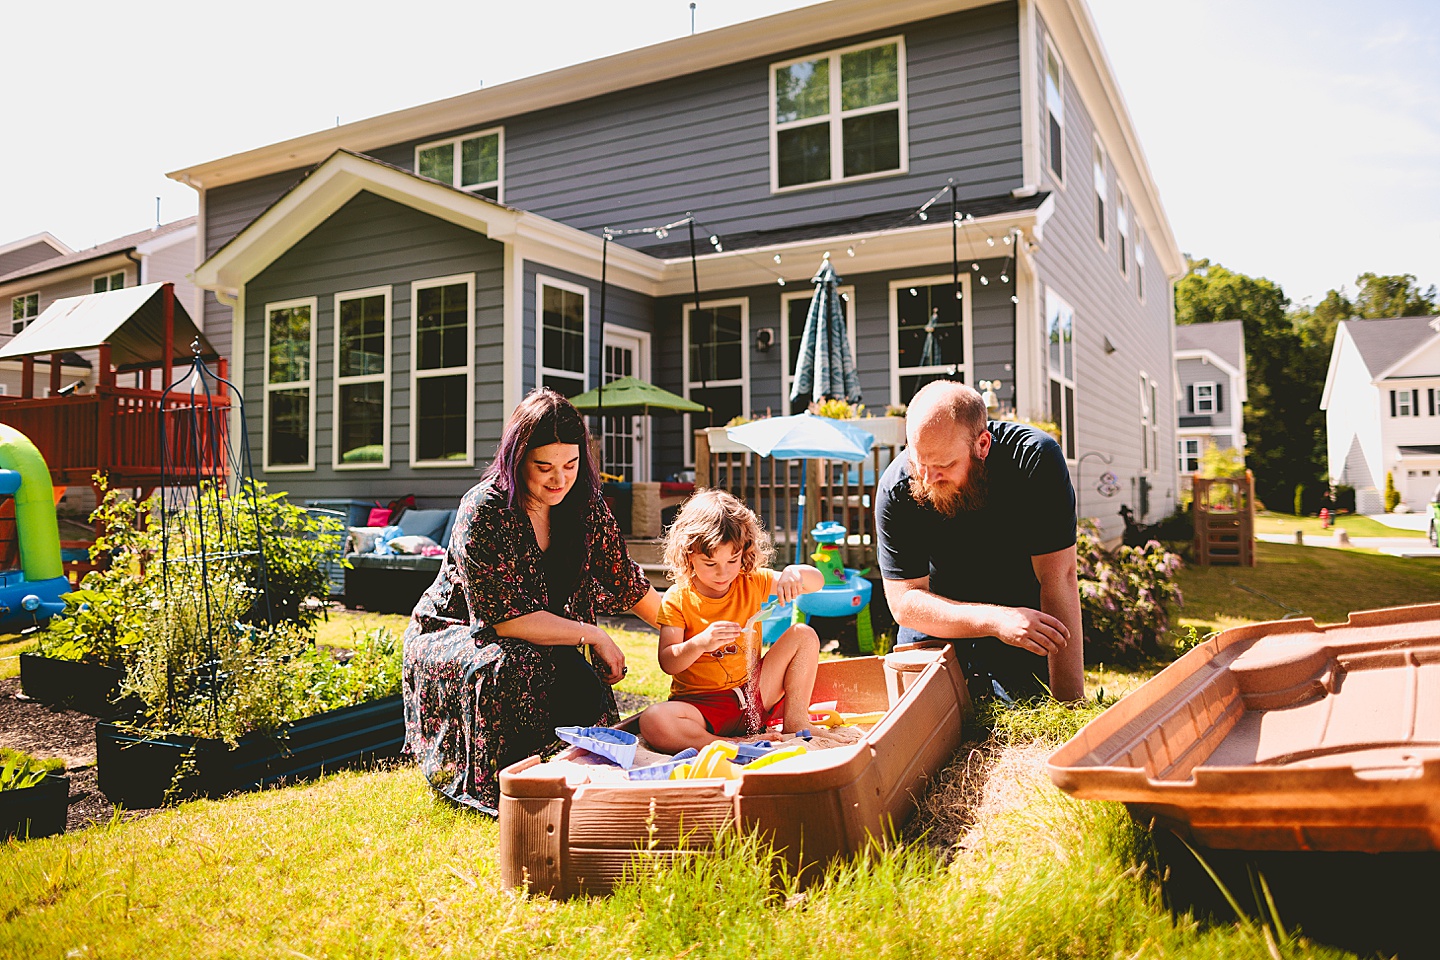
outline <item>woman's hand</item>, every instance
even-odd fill
[[[611,685],[619,682],[628,671],[624,653],[608,634],[602,629],[596,627],[596,635],[586,639],[595,655],[602,680]]]

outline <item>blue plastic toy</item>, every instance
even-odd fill
[[[668,780],[672,771],[698,755],[699,751],[694,748],[687,748],[674,755],[670,760],[642,767],[630,769],[627,776],[632,780]]]
[[[632,766],[638,746],[638,737],[628,732],[606,727],[569,727],[556,727],[556,735],[566,742],[612,761],[627,770]]]
[[[15,535],[20,568],[0,572],[0,632],[13,633],[42,623],[64,612],[65,604],[60,598],[71,589],[64,573],[51,477],[42,455],[26,436],[8,425],[0,424],[0,497],[13,498]]]
[[[874,640],[870,609],[873,584],[857,570],[844,568],[845,579],[843,583],[826,583],[821,590],[800,595],[795,601],[798,612],[795,618],[796,622],[803,622],[806,616],[837,617],[856,617],[857,645],[861,653],[869,654],[874,652]],[[846,532],[844,527],[831,521],[814,527],[810,534],[821,544],[833,544],[843,542]]]

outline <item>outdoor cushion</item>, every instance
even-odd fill
[[[454,510],[436,509],[410,509],[400,516],[398,523],[405,536],[425,536],[438,543],[442,543],[442,536],[446,534],[454,515]]]
[[[377,541],[385,528],[381,526],[353,526],[348,528],[348,537],[345,553],[370,553],[374,551]]]
[[[439,546],[434,539],[425,535],[404,535],[391,540],[388,545],[393,552],[400,554],[420,555],[426,547],[434,547]]]

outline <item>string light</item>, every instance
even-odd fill
[[[782,257],[780,253],[776,253],[773,258],[773,260],[777,265],[782,263]]]
[[[655,233],[656,239],[664,239],[668,237],[669,231],[663,227],[656,229]]]
[[[777,284],[782,287],[786,285],[786,281],[784,277],[777,277]]]
[[[855,249],[853,245],[848,246],[846,252],[849,257],[855,257]]]
[[[980,277],[980,281],[982,285],[989,285],[989,278],[982,274]]]
[[[972,272],[978,272],[980,268],[978,262],[971,262],[971,268]]]
[[[993,237],[987,235],[986,240],[988,246],[992,247],[995,245],[995,241]]]

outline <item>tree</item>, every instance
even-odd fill
[[[1431,315],[1437,312],[1436,303],[1437,291],[1434,284],[1424,291],[1419,290],[1414,274],[1382,275],[1367,272],[1359,275],[1356,281],[1358,289],[1354,304],[1356,317],[1367,319],[1409,316]]]
[[[1248,378],[1244,422],[1247,439],[1246,462],[1255,474],[1258,497],[1277,503],[1287,503],[1299,483],[1318,490],[1324,478],[1323,415],[1319,409],[1325,366],[1319,362],[1313,346],[1302,336],[1288,310],[1290,304],[1281,287],[1268,279],[1250,277],[1203,259],[1189,261],[1190,271],[1176,284],[1176,321],[1180,324],[1240,320],[1244,331]]]

